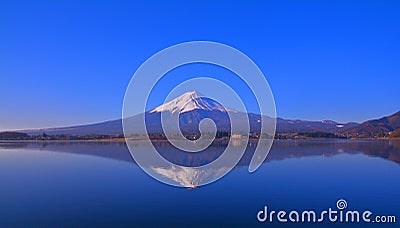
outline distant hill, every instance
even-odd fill
[[[30,136],[28,134],[19,132],[0,132],[0,140],[17,140],[30,139]]]
[[[391,133],[389,137],[392,138],[400,138],[400,129],[398,129],[392,132]]]
[[[338,123],[330,120],[316,121],[293,120],[287,119],[277,118],[277,128],[276,133],[295,133],[316,132],[320,132],[337,133],[358,126],[359,124],[354,122],[344,123]]]
[[[71,134],[72,135],[93,135],[97,134],[108,135],[118,135],[123,134],[122,127],[122,120],[118,119],[99,123],[66,127],[25,130],[21,131],[32,135],[36,135],[44,133],[51,135]],[[294,120],[279,118],[277,118],[277,127],[276,132],[281,134],[290,133],[321,132],[337,133],[360,125],[358,123],[350,122],[344,124],[326,120],[324,121],[314,121]],[[208,111],[198,111],[190,111],[182,114],[181,120],[186,122],[181,125],[183,130],[188,131],[196,127],[200,120],[206,117],[212,116],[216,117],[217,116],[223,117],[224,113],[219,113]],[[159,119],[160,115],[156,113],[151,113],[146,117],[149,118],[147,127],[150,127],[150,132],[157,132],[161,131],[160,125],[155,123],[151,123],[150,119]],[[260,115],[254,114],[248,114],[250,120],[253,124],[254,129],[256,129],[256,122],[260,117]],[[230,130],[227,126],[228,122],[221,118],[218,125],[221,130]],[[239,117],[240,119],[241,113],[237,113],[233,115]]]
[[[140,122],[145,114],[148,133],[162,133],[161,122],[161,113],[167,114],[163,117],[170,118],[179,112],[179,126],[183,132],[198,132],[199,122],[205,118],[212,118],[216,124],[218,131],[230,131],[230,122],[228,114],[238,122],[243,125],[243,130],[245,124],[246,114],[249,120],[251,132],[259,132],[261,119],[267,122],[271,120],[271,118],[257,114],[240,112],[232,109],[225,108],[215,101],[201,97],[197,92],[193,91],[184,94],[170,101],[143,114],[139,114],[126,119],[133,130]],[[51,135],[60,135],[64,134],[73,135],[119,135],[123,134],[122,125],[122,119],[93,124],[67,127],[28,130],[22,131],[32,135],[36,135],[45,133]],[[288,120],[288,119],[277,118],[277,127],[276,132],[281,134],[288,133],[315,132],[324,132],[335,133],[358,126],[358,123],[338,123],[330,120],[318,121]],[[144,134],[144,132],[137,132],[140,134]]]
[[[367,121],[363,123],[356,127],[350,129],[346,131],[344,131],[345,134],[351,137],[359,137],[364,138],[377,137],[381,137],[389,135],[389,133],[394,131],[398,129],[400,129],[400,111],[390,116],[385,117],[378,119]]]
[[[123,134],[122,127],[122,123],[121,119],[117,119],[119,120],[114,120],[97,123],[93,124],[81,125],[65,127],[50,128],[36,129],[26,130],[20,131],[31,135],[39,135],[45,133],[49,135],[77,135],[81,136],[90,135],[118,135]]]

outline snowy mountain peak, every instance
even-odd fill
[[[185,93],[178,97],[154,109],[150,110],[150,113],[170,111],[169,112],[173,113],[182,113],[194,110],[200,110],[217,111],[226,112],[226,110],[223,106],[216,102],[208,98],[202,97],[202,95],[196,91],[191,91]]]

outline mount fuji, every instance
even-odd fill
[[[256,133],[260,131],[261,125],[261,120],[271,120],[267,117],[252,113],[246,113],[224,107],[217,102],[211,99],[203,97],[196,91],[187,92],[176,98],[144,113],[133,116],[126,119],[133,130],[143,119],[143,115],[145,116],[147,132],[149,134],[158,134],[163,133],[161,122],[161,113],[163,113],[163,118],[172,118],[173,115],[179,114],[179,126],[182,133],[199,133],[199,122],[206,118],[212,119],[219,132],[229,132],[231,128],[230,124],[231,122],[229,116],[242,125],[244,130],[247,124],[244,120],[248,117],[249,121],[250,131]],[[38,129],[20,131],[33,135],[45,133],[51,135],[60,135],[64,134],[73,135],[123,135],[122,124],[122,119],[92,124],[67,127]],[[291,120],[277,118],[277,133],[310,132],[316,131],[335,132],[342,131],[357,126],[357,123],[350,123],[342,124],[331,121],[313,121]],[[137,132],[137,134],[143,134],[146,132]]]
[[[235,110],[228,110],[218,103],[208,98],[202,97],[199,93],[195,91],[184,93],[184,94],[156,108],[149,111],[150,113],[163,112],[170,112],[174,114],[178,112],[178,113],[182,113],[189,112],[195,110],[218,111],[222,112],[231,111]]]
[[[224,107],[217,102],[211,99],[203,97],[197,91],[190,91],[160,106],[145,113],[146,124],[147,132],[154,135],[163,131],[161,124],[161,117],[162,113],[164,118],[166,123],[172,123],[174,115],[179,115],[179,127],[183,134],[199,134],[199,125],[202,120],[207,118],[212,119],[216,127],[218,132],[229,132],[231,129],[231,122],[230,118],[235,118],[236,122],[242,125],[238,127],[244,130],[247,123],[242,121],[247,117],[244,115],[248,115],[250,124],[250,131],[255,132],[260,131],[261,123],[261,115],[248,114]],[[131,126],[135,126],[136,117],[132,117],[127,120],[128,124],[130,122]],[[202,125],[207,129],[212,126],[205,124],[207,125]]]

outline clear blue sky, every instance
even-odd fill
[[[157,2],[143,1],[139,3],[110,1],[96,1],[81,3],[77,1],[51,1],[0,1],[0,130],[72,125],[120,118],[124,93],[132,75],[143,61],[158,51],[172,45],[191,40],[207,40],[225,43],[242,51],[256,62],[267,77],[275,97],[278,117],[313,120],[330,119],[338,121],[361,121],[390,114],[400,110],[400,5],[398,1],[282,1],[237,4],[232,2],[200,1],[193,3],[173,1],[161,1]]]

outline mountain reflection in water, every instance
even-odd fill
[[[363,154],[367,156],[377,157],[400,164],[400,141],[380,140],[360,140],[356,141],[348,140],[334,140],[330,141],[324,140],[286,140],[282,141],[275,141],[267,158],[264,162],[268,162],[286,159],[307,157],[312,156],[319,156],[328,157],[343,153],[352,154]],[[216,141],[209,147],[203,151],[195,153],[190,153],[184,152],[172,146],[166,141],[155,141],[152,143],[162,157],[174,163],[185,167],[178,168],[157,166],[150,161],[147,168],[186,187],[195,187],[204,180],[227,171],[227,167],[220,167],[203,171],[200,171],[192,167],[206,165],[215,160],[223,153],[227,143],[226,141]],[[116,142],[104,141],[100,142],[86,141],[68,141],[18,142],[4,141],[0,143],[0,148],[15,149],[19,148],[57,152],[89,155],[135,163],[130,154],[125,142]],[[257,141],[249,141],[246,151],[236,167],[247,166],[250,162],[257,144]],[[146,153],[150,149],[149,146],[140,141],[130,141],[139,153]],[[245,141],[236,141],[235,144],[245,143]]]
[[[293,158],[298,158],[312,156],[332,156],[343,153],[352,154],[360,153],[369,156],[382,158],[400,164],[400,140],[278,140],[273,143],[272,148],[265,162]],[[113,141],[9,141],[0,141],[0,148],[11,149],[19,149],[19,148],[78,154],[97,156],[135,163],[130,154],[125,142]],[[183,152],[173,147],[166,141],[154,141],[153,144],[159,153],[166,159],[179,165],[189,166],[197,166],[204,165],[216,159],[223,153],[226,146],[226,141],[217,141],[210,147],[204,151],[196,153],[189,153]],[[249,141],[245,154],[238,164],[238,166],[246,166],[251,160],[257,141]],[[148,148],[140,141],[134,141],[133,144],[139,149],[145,152]],[[235,143],[244,143],[244,141],[238,141]]]

